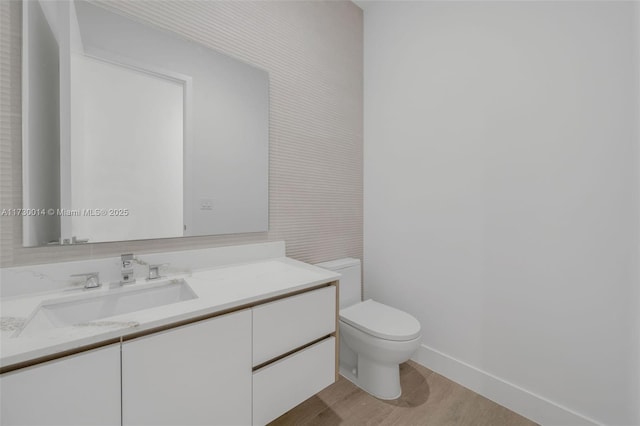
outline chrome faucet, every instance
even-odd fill
[[[121,279],[120,284],[124,284],[135,283],[136,280],[134,276],[133,261],[133,254],[122,254],[121,257]]]
[[[74,277],[78,277],[80,276],[85,277],[84,288],[87,289],[98,288],[102,285],[99,281],[99,273],[97,272],[90,272],[92,273],[88,273],[74,274],[70,276]]]

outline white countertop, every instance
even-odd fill
[[[195,293],[197,298],[76,325],[56,328],[47,333],[35,336],[14,336],[17,330],[24,326],[31,315],[43,303],[73,296],[95,295],[156,285],[156,283],[143,280],[122,287],[105,284],[99,289],[74,288],[9,297],[0,300],[1,332],[0,364],[2,368],[90,345],[96,344],[132,334],[215,313],[338,280],[340,274],[288,258],[283,257],[257,262],[231,265],[179,275],[174,275],[158,280],[157,284],[167,283],[167,279],[184,279]]]

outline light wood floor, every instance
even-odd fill
[[[400,371],[403,394],[397,401],[383,401],[371,396],[342,377],[337,382],[270,423],[271,426],[292,425],[421,425],[438,426],[442,425],[455,426],[532,426],[536,424],[521,416],[415,363],[410,361],[401,365]]]

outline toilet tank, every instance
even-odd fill
[[[317,264],[315,265],[341,274],[339,289],[340,309],[348,307],[361,301],[361,263],[359,259],[349,258],[340,259]]]

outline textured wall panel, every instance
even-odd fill
[[[20,218],[2,216],[0,237],[1,266],[9,266],[103,257],[126,252],[145,253],[285,239],[288,255],[302,261],[315,262],[347,256],[362,258],[362,119],[363,109],[362,86],[362,11],[350,1],[281,2],[277,1],[246,2],[242,1],[109,1],[104,6],[144,22],[173,31],[205,45],[267,70],[270,76],[270,231],[266,233],[93,244],[71,247],[23,248]],[[0,1],[0,94],[1,118],[0,125],[0,196],[1,208],[19,208],[21,204],[21,1]]]

